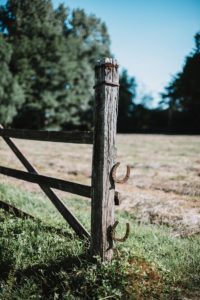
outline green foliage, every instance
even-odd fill
[[[166,88],[166,93],[163,94],[163,99],[167,99],[165,101],[169,106],[169,127],[182,127],[184,130],[189,131],[200,132],[200,87],[199,83],[200,73],[200,35],[198,32],[195,37],[195,42],[196,46],[194,50],[190,55],[186,57],[184,65],[182,71],[175,76],[170,83]]]
[[[51,0],[7,0],[6,4],[0,6],[0,122],[6,125],[22,128],[40,129],[44,127],[62,129],[91,129],[93,124],[94,80],[94,66],[97,59],[103,56],[111,56],[110,49],[110,38],[105,23],[95,16],[86,14],[81,8],[71,11],[62,4],[55,10]],[[148,98],[143,98],[141,104],[136,104],[136,79],[128,75],[127,71],[122,71],[120,78],[118,132],[161,132],[170,131],[200,133],[200,92],[199,87],[200,65],[200,33],[196,33],[195,38],[195,48],[191,54],[186,57],[185,64],[181,72],[172,79],[162,96],[163,102],[168,109],[153,109],[146,105]]]
[[[93,15],[87,16],[83,9],[78,9],[73,11],[71,20],[70,21],[70,25],[71,29],[69,31],[71,36],[76,40],[77,44],[77,53],[80,60],[86,56],[92,68],[94,68],[94,64],[99,56],[110,56],[109,46],[110,48],[110,41],[109,37],[105,23],[102,23],[100,19],[97,18]]]
[[[118,131],[121,132],[127,132],[132,130],[134,126],[133,121],[134,108],[135,108],[134,100],[136,96],[136,82],[134,77],[130,77],[128,74],[127,70],[123,70],[121,74],[120,73],[120,77],[119,84],[120,82],[119,97],[118,118]]]
[[[23,106],[17,107],[18,115],[14,120],[14,126],[21,127],[38,128],[52,126],[59,126],[63,127],[72,126],[78,126],[82,125],[86,127],[91,126],[92,120],[86,117],[91,109],[93,78],[93,69],[95,60],[100,56],[104,56],[109,54],[109,47],[110,41],[105,24],[94,16],[89,16],[82,10],[77,9],[70,14],[68,9],[61,5],[55,11],[50,0],[33,0],[35,1],[22,0],[16,1],[12,0],[8,0],[6,5],[0,7],[0,31],[4,33],[11,49],[12,49],[10,60],[8,63],[12,75],[17,77],[20,85],[23,89],[25,100]],[[7,113],[3,110],[2,114]]]
[[[60,117],[62,127],[67,128],[80,127],[85,129],[87,128],[91,128],[93,121],[93,117],[92,113],[93,109],[94,93],[93,87],[94,85],[94,66],[97,58],[104,56],[109,56],[110,52],[109,48],[110,44],[110,39],[107,30],[106,25],[93,15],[87,15],[83,10],[77,9],[73,11],[71,16],[68,20],[68,28],[65,28],[65,34],[67,38],[67,43],[66,45],[69,56],[69,61],[66,67],[68,71],[66,72],[69,74],[67,88],[67,96],[69,100],[64,103],[63,108],[60,107],[59,119]]]
[[[101,299],[105,298],[118,299],[180,299],[180,295],[199,291],[200,257],[200,236],[182,239],[173,237],[171,230],[165,226],[145,225],[138,225],[134,220],[134,216],[124,213],[117,213],[117,218],[123,226],[127,221],[131,224],[131,235],[125,243],[115,245],[115,257],[112,263],[101,263],[99,259],[92,261],[88,256],[88,244],[77,238],[58,214],[56,215],[52,205],[40,194],[26,193],[12,187],[0,185],[0,199],[6,201],[8,198],[10,202],[36,216],[40,216],[44,221],[18,219],[0,210],[0,269],[0,299]],[[65,200],[67,204],[81,220],[89,226],[88,210],[91,203],[78,199]],[[60,232],[50,230],[45,224],[48,220],[53,224],[62,228]],[[122,235],[124,227],[120,226],[118,234]]]
[[[17,113],[17,109],[23,104],[24,100],[25,100],[24,95],[22,88],[19,84],[16,76],[13,76],[10,70],[9,65],[9,64],[11,60],[12,53],[12,49],[10,45],[6,41],[4,37],[0,33],[0,123],[7,125],[11,123],[13,118]]]

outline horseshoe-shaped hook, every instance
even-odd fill
[[[130,166],[128,165],[126,166],[127,168],[126,174],[124,178],[122,179],[118,179],[116,175],[117,168],[119,167],[120,163],[121,162],[118,162],[113,166],[112,171],[112,178],[115,183],[118,183],[123,184],[127,182],[130,176]]]
[[[115,221],[114,225],[112,226],[111,235],[113,240],[115,241],[122,242],[126,241],[130,233],[130,224],[128,223],[126,223],[126,232],[124,236],[125,237],[120,238],[116,238],[115,235],[115,230],[117,226],[119,223],[119,221]]]

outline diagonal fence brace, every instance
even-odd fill
[[[90,240],[90,235],[88,232],[72,213],[69,210],[62,201],[54,192],[52,189],[45,185],[43,185],[39,184],[39,185],[42,190],[51,201],[63,217],[73,229],[78,236],[82,239],[86,238]],[[27,170],[28,172],[40,175],[37,171],[22,153],[12,140],[8,137],[2,137],[6,143],[14,153],[19,160]],[[0,129],[3,129],[3,127],[0,123]]]
[[[66,236],[68,236],[73,237],[67,232],[66,234],[62,229],[62,228],[53,227],[48,224],[44,222],[39,218],[33,216],[10,204],[0,200],[0,209],[1,209],[12,215],[17,218],[26,219],[30,219],[36,221],[41,222],[45,229],[46,229],[50,232],[55,233],[59,235]]]

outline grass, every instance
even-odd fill
[[[124,200],[119,209],[134,212],[139,222],[152,222],[156,224],[163,223],[173,228],[177,235],[189,235],[194,232],[198,232],[200,227],[200,220],[199,216],[200,206],[200,136],[156,135],[152,134],[148,135],[134,134],[119,134],[117,137],[117,156],[116,161],[122,162],[116,173],[119,177],[124,176],[126,170],[125,165],[127,164],[131,166],[131,174],[130,179],[126,185],[117,185],[117,189],[122,195]],[[30,161],[36,168],[40,174],[50,176],[84,184],[91,185],[91,180],[92,146],[88,145],[67,144],[35,141],[16,140],[16,144]],[[13,168],[24,170],[20,163],[4,141],[0,139],[0,147],[1,151],[0,160],[0,165]],[[0,182],[14,185],[32,192],[36,192],[40,191],[37,185],[31,184],[0,175]],[[35,202],[43,201],[41,197],[37,195]],[[54,218],[55,213],[52,209],[53,216],[52,219],[60,221],[60,218]],[[71,194],[64,194],[66,198],[71,199]],[[42,214],[42,218],[46,217]]]
[[[78,239],[46,198],[40,194],[24,192],[8,185],[0,184],[0,200],[8,202],[41,219],[33,220],[22,220],[0,210],[0,299],[4,300],[9,299],[103,299],[181,299],[182,295],[188,295],[200,292],[200,235],[188,238],[178,238],[173,236],[171,229],[165,226],[147,225],[138,225],[133,215],[122,212],[116,212],[116,219],[121,222],[116,234],[122,235],[127,221],[131,224],[131,233],[129,239],[124,243],[115,245],[115,255],[112,263],[101,263],[99,259],[93,260],[88,256],[88,243]],[[82,223],[89,229],[90,225],[89,217],[90,213],[90,205],[89,201],[78,199],[66,199],[66,203],[69,208],[74,211]],[[63,229],[59,232],[49,229],[48,225]]]

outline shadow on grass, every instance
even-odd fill
[[[22,270],[16,270],[15,274],[16,282],[16,286],[23,286],[23,284],[29,280],[33,281],[36,285],[40,287],[42,294],[42,299],[54,299],[55,290],[59,300],[67,290],[73,290],[81,284],[77,279],[77,274],[83,265],[89,262],[92,262],[88,254],[83,254],[79,256],[69,256],[60,260],[54,261],[49,261],[48,264],[37,264]]]

